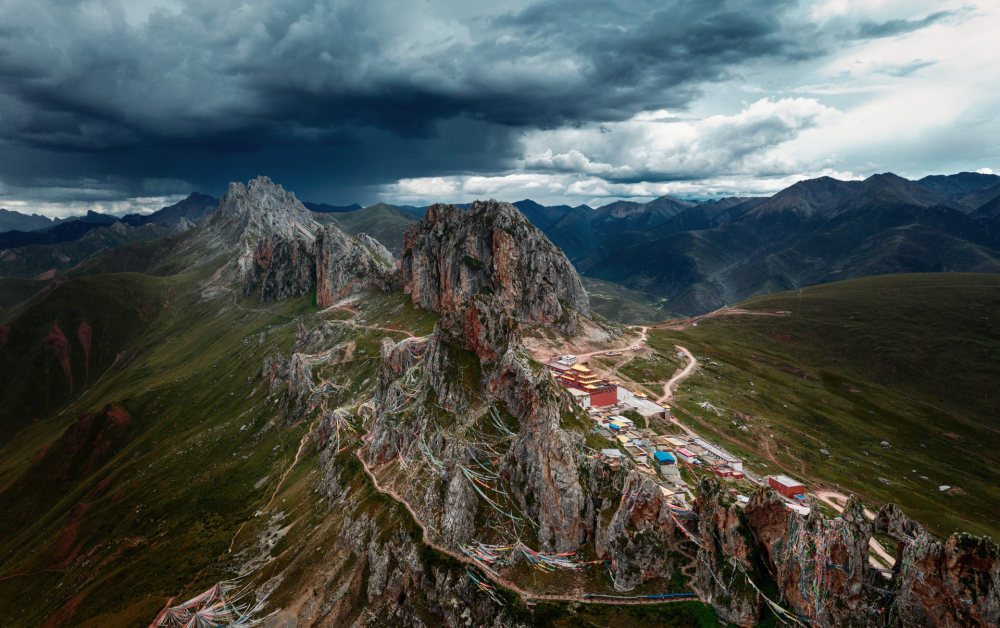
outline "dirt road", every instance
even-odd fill
[[[587,363],[591,357],[596,356],[619,353],[627,351],[638,351],[645,347],[648,337],[648,327],[635,327],[631,329],[639,332],[640,336],[637,341],[627,346],[615,348],[599,350],[580,354],[576,354],[578,362]]]
[[[669,321],[652,326],[651,329],[661,329],[677,331],[685,329],[703,320],[719,317],[734,315],[786,316],[790,315],[790,312],[784,311],[757,311],[731,307],[726,307],[709,313],[688,318]]]
[[[673,397],[674,391],[679,383],[691,375],[698,366],[698,362],[691,352],[686,348],[675,344],[675,348],[685,355],[689,361],[687,365],[663,385],[663,395],[657,401],[658,404],[668,403]]]

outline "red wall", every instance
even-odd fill
[[[800,485],[796,487],[787,487],[779,483],[773,479],[769,477],[769,483],[772,488],[787,497],[792,498],[797,494],[804,494],[804,486]]]
[[[591,393],[591,404],[594,406],[601,406],[614,405],[617,401],[617,393],[616,388],[611,388],[608,390],[599,392]]]

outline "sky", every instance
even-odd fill
[[[93,210],[114,213],[154,211],[195,191],[221,195],[228,182],[266,174],[306,200],[339,204],[463,202],[482,197],[599,206],[618,199],[646,200],[666,194],[687,198],[770,194],[798,180],[820,176],[863,178],[886,170],[909,177],[964,171],[1000,172],[999,5],[994,1],[850,0],[541,1],[417,0],[279,0],[267,2],[228,0],[0,0],[0,207],[58,217]]]

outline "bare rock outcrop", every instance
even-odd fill
[[[743,626],[753,626],[760,620],[763,603],[756,591],[747,579],[753,577],[754,567],[750,559],[745,526],[741,525],[741,513],[722,485],[716,479],[702,478],[699,484],[697,505],[699,538],[694,583],[703,600],[714,608],[720,620]]]
[[[294,195],[266,177],[261,176],[245,184],[231,183],[210,223],[210,230],[224,246],[237,249],[232,271],[245,296],[257,291],[262,303],[300,296],[316,288],[318,306],[325,307],[347,297],[373,289],[390,290],[397,287],[395,264],[391,254],[369,235],[349,236],[333,225],[320,226],[309,211]]]
[[[952,626],[1000,626],[1000,545],[988,537],[978,537],[964,533],[953,534],[945,541],[936,539],[892,504],[881,508],[873,523],[875,531],[886,534],[899,544],[896,560],[897,568],[893,578],[895,593],[895,614],[902,625]]]
[[[388,292],[395,288],[393,257],[387,250],[367,234],[361,234],[358,239],[351,237],[333,225],[327,224],[320,232],[315,243],[316,254],[315,265],[317,304],[321,307],[327,307],[346,297],[375,288]]]
[[[772,601],[794,615],[820,626],[996,626],[1000,620],[1000,548],[992,539],[956,533],[944,541],[937,540],[893,505],[884,506],[872,522],[866,518],[861,502],[852,497],[839,517],[828,519],[820,513],[814,502],[806,518],[791,512],[769,486],[756,489],[740,516],[735,507],[721,508],[717,482],[703,480],[699,487],[701,548],[696,582],[705,599],[715,607],[720,618],[742,625],[754,624],[764,603],[758,588],[740,586],[740,574],[733,578],[725,566],[739,562],[742,571],[760,585],[773,576],[779,593]],[[870,566],[869,543],[874,533],[887,535],[899,544],[894,569],[885,575]],[[746,558],[757,554],[756,565]]]
[[[598,524],[596,532],[596,549],[599,557],[609,561],[614,577],[614,587],[620,591],[630,591],[646,581],[655,578],[669,578],[678,566],[671,558],[670,554],[679,544],[676,534],[676,528],[665,496],[657,484],[633,470],[628,476],[622,488],[623,498],[605,526]]]
[[[403,286],[418,307],[445,313],[460,311],[474,295],[491,294],[499,297],[498,301],[516,320],[555,325],[567,330],[574,329],[580,316],[589,314],[589,299],[576,272],[563,253],[558,249],[512,205],[491,200],[486,202],[476,201],[465,212],[452,205],[434,205],[427,210],[424,220],[412,226],[404,236],[404,250],[401,263]]]

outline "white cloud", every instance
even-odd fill
[[[740,196],[770,195],[802,179],[827,176],[843,179],[858,179],[855,173],[826,169],[803,173],[767,177],[742,175],[712,177],[689,181],[620,183],[610,182],[602,178],[574,173],[524,173],[490,176],[457,175],[453,176],[405,179],[384,188],[381,193],[383,200],[401,204],[462,203],[490,198],[511,202],[527,198],[546,204],[586,204],[595,207],[617,200],[627,199],[644,201],[666,195],[688,198],[716,198],[735,195]]]
[[[796,137],[806,129],[835,120],[840,112],[811,98],[760,99],[733,115],[714,115],[701,120],[679,121],[664,112],[644,113],[623,122],[614,122],[577,128],[529,132],[524,139],[525,155],[521,167],[529,171],[579,172],[618,181],[635,179],[660,180],[701,178],[709,175],[799,172],[806,166],[772,150]]]

